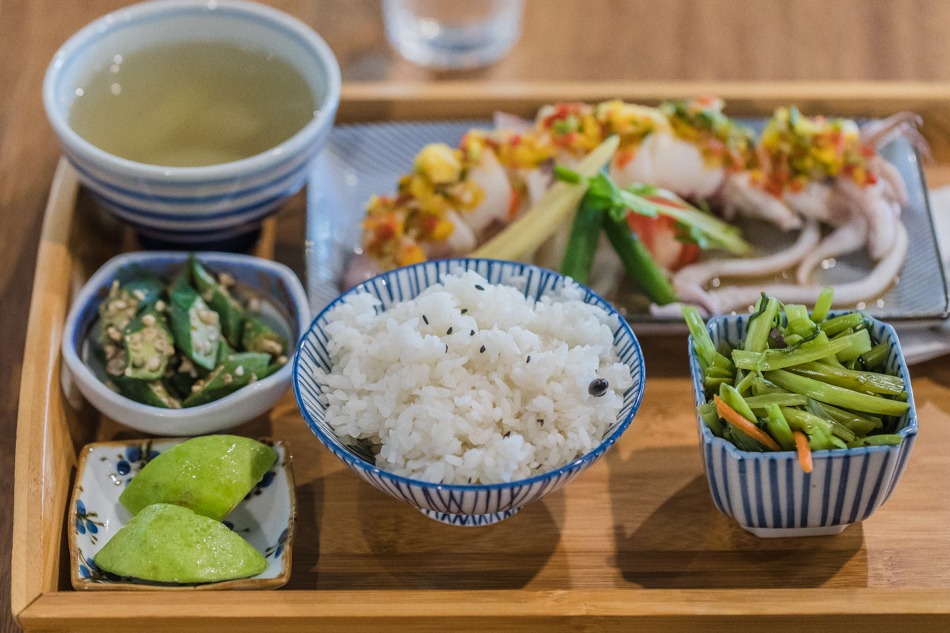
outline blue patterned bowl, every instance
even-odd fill
[[[795,452],[756,453],[741,451],[731,443],[714,435],[697,415],[704,467],[714,503],[721,512],[735,518],[743,528],[760,537],[806,536],[837,534],[853,523],[867,519],[891,494],[906,466],[916,439],[918,422],[909,373],[894,327],[872,318],[871,334],[874,339],[889,344],[890,350],[886,364],[886,372],[904,379],[910,406],[896,427],[903,440],[899,446],[878,446],[813,452],[813,469],[811,473],[803,472]],[[749,314],[713,317],[707,325],[714,345],[724,341],[736,347],[744,337]],[[696,406],[705,402],[702,371],[690,337],[689,345],[690,363]],[[848,311],[839,311],[832,314],[844,314]]]
[[[193,436],[230,429],[265,413],[287,390],[292,379],[290,362],[269,376],[220,399],[203,405],[180,409],[165,409],[138,403],[106,387],[107,374],[97,364],[89,341],[91,328],[98,318],[98,307],[113,281],[138,269],[146,269],[170,280],[187,261],[188,253],[152,251],[127,253],[112,258],[93,275],[77,295],[65,322],[61,349],[64,361],[63,388],[69,398],[76,389],[99,411],[122,424],[146,433],[168,436]],[[250,256],[224,253],[198,252],[196,258],[215,272],[228,272],[237,282],[257,292],[263,300],[261,318],[289,341],[297,340],[311,318],[306,296],[300,282],[290,269],[278,263]]]
[[[253,3],[230,0],[159,0],[126,7],[103,17],[80,30],[57,51],[46,74],[43,89],[44,107],[66,155],[84,184],[104,208],[135,227],[144,236],[173,243],[205,244],[241,235],[258,227],[264,218],[303,186],[311,163],[328,138],[339,100],[341,79],[338,64],[326,43],[309,26],[275,9]],[[225,41],[269,50],[291,63],[306,81],[318,105],[313,119],[290,139],[267,151],[239,161],[200,167],[169,167],[135,162],[107,153],[85,140],[69,126],[69,111],[89,76],[110,63],[116,54],[166,43],[185,41]]]
[[[638,341],[626,321],[603,299],[588,289],[585,294],[584,302],[599,306],[618,319],[614,334],[614,348],[620,360],[629,367],[634,383],[624,394],[624,402],[615,422],[607,431],[600,445],[590,452],[562,467],[530,478],[506,483],[479,485],[449,485],[432,483],[392,474],[378,468],[367,450],[345,444],[339,439],[325,419],[325,406],[318,400],[323,387],[316,380],[315,371],[318,367],[329,372],[330,363],[326,349],[328,338],[324,331],[328,312],[351,293],[370,293],[382,302],[381,310],[386,311],[396,303],[413,298],[448,274],[473,269],[492,283],[505,284],[515,277],[526,278],[525,296],[536,296],[564,285],[565,277],[549,270],[526,264],[471,258],[426,262],[391,271],[364,282],[339,297],[322,311],[302,338],[294,363],[294,389],[298,405],[308,425],[322,443],[367,482],[382,491],[417,507],[429,517],[449,524],[471,526],[492,524],[515,514],[523,505],[541,498],[565,485],[602,456],[619,438],[629,425],[640,405],[644,388],[644,360]]]

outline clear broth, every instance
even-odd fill
[[[287,140],[306,125],[315,115],[316,101],[301,74],[286,61],[268,51],[221,42],[181,42],[114,56],[110,65],[93,75],[78,92],[70,113],[70,125],[81,137],[103,150],[122,158],[154,165],[186,167],[212,165],[240,160],[265,151]]]

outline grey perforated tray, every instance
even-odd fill
[[[345,125],[334,128],[326,147],[317,159],[308,187],[307,258],[308,290],[314,315],[339,294],[339,283],[346,265],[359,241],[360,224],[369,195],[395,192],[399,176],[410,170],[415,155],[425,144],[440,141],[455,146],[466,131],[474,127],[490,128],[491,123],[484,121],[409,122]],[[938,320],[948,317],[947,283],[938,248],[919,156],[905,139],[897,139],[881,149],[882,156],[896,166],[907,184],[910,199],[901,216],[909,234],[910,248],[898,281],[883,296],[863,307],[871,314],[885,320]],[[677,318],[654,318],[643,310],[644,302],[631,292],[609,298],[623,311],[638,333],[681,329],[682,321]],[[834,267],[819,272],[817,280],[825,284],[844,283],[866,274],[871,264],[865,252],[839,258]],[[743,227],[746,238],[764,252],[793,241],[795,236],[751,223]],[[762,128],[763,119],[740,120],[751,127]]]

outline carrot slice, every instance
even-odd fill
[[[747,435],[774,451],[780,452],[782,449],[773,439],[719,398],[716,394],[714,400],[718,415]]]
[[[800,463],[804,472],[808,473],[812,472],[813,465],[812,458],[812,453],[806,436],[801,431],[793,431],[793,435],[798,453]]]
[[[512,190],[510,196],[508,214],[508,219],[513,220],[517,214],[520,209],[521,205],[521,196],[519,192],[513,189]]]

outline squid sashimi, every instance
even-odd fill
[[[496,129],[468,131],[456,149],[444,144],[427,145],[416,157],[412,172],[400,179],[397,194],[371,197],[362,227],[361,253],[352,260],[345,282],[350,285],[380,271],[425,260],[466,254],[483,246],[545,198],[563,168],[575,168],[613,136],[617,148],[606,168],[613,182],[653,205],[653,213],[630,209],[626,224],[668,278],[680,299],[701,305],[713,312],[734,308],[747,297],[742,288],[709,288],[711,281],[719,277],[763,275],[776,268],[794,270],[796,283],[774,284],[769,292],[782,300],[813,295],[810,276],[825,260],[865,248],[877,264],[866,278],[834,290],[837,299],[863,301],[884,290],[893,278],[880,278],[901,266],[906,253],[906,234],[899,216],[908,194],[900,173],[876,153],[879,145],[901,134],[926,152],[926,146],[916,127],[920,119],[905,113],[861,127],[849,119],[804,118],[794,107],[777,109],[758,140],[750,130],[724,115],[722,99],[708,97],[669,102],[653,108],[612,99],[598,104],[568,103],[542,107],[533,121],[505,114],[496,115]],[[784,231],[800,231],[795,244],[783,252],[750,259],[722,258],[699,263],[695,232],[685,231],[678,211],[697,212],[682,200],[708,202],[728,219],[740,215],[766,220]],[[601,289],[613,288],[620,262],[609,249],[597,248],[591,280]],[[564,226],[535,253],[536,262],[557,268],[570,231]],[[747,255],[747,244],[734,240],[732,253]],[[651,186],[668,192],[660,197],[650,195]]]

